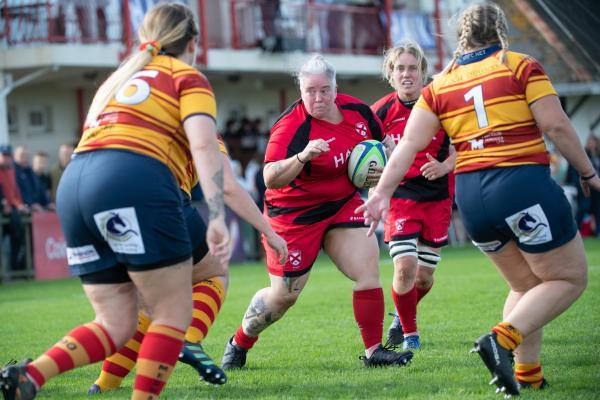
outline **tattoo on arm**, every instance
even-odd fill
[[[222,165],[212,177],[213,182],[217,187],[214,196],[206,199],[209,211],[209,221],[220,217],[224,215],[224,206],[223,193],[224,175],[223,168]]]

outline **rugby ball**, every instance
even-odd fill
[[[367,176],[371,167],[376,166],[384,167],[386,165],[387,159],[384,146],[381,142],[374,140],[365,140],[356,145],[352,151],[348,161],[348,175],[354,186],[361,189],[370,187],[370,183],[367,180]]]

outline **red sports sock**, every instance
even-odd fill
[[[95,384],[99,386],[103,392],[107,390],[119,388],[123,379],[134,367],[137,361],[139,348],[146,332],[151,324],[150,318],[141,312],[138,315],[138,323],[136,333],[124,346],[111,356],[105,359],[102,366],[102,371]]]
[[[246,334],[244,333],[243,328],[241,325],[236,332],[234,336],[234,340],[237,345],[248,350],[251,349],[259,337],[250,337]]]
[[[205,338],[214,321],[220,310],[225,297],[226,289],[219,279],[213,278],[201,281],[193,286],[193,317],[192,322],[186,333],[186,341],[193,343],[201,343]]]
[[[39,388],[49,379],[63,372],[85,365],[95,363],[104,359],[112,354],[117,350],[108,332],[98,323],[93,322],[80,326],[74,329],[43,355],[34,361],[28,364],[26,368],[28,374]]]
[[[185,334],[185,332],[175,328],[164,325],[151,324],[143,340],[139,353],[132,400],[150,400],[157,399],[170,376],[178,359],[179,354],[182,348]]]
[[[353,306],[355,319],[359,327],[365,348],[369,349],[374,346],[380,344],[383,330],[384,308],[384,299],[383,292],[381,288],[370,289],[353,292]]]
[[[417,306],[417,290],[415,286],[407,292],[402,294],[397,294],[392,287],[392,297],[401,322],[404,334],[417,332],[417,324],[416,320]]]
[[[431,289],[433,285],[433,284],[427,288],[424,288],[416,287],[417,295],[417,305],[421,300],[421,299],[427,295]]]

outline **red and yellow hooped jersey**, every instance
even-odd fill
[[[416,105],[437,114],[443,128],[451,138],[457,152],[456,172],[458,173],[497,167],[506,167],[530,164],[549,164],[548,153],[542,137],[529,107],[531,103],[548,95],[557,94],[540,64],[534,59],[524,54],[508,52],[506,64],[501,63],[498,45],[479,51],[463,55],[451,71],[445,75],[436,77],[432,83],[422,90],[422,94]]]
[[[130,78],[100,114],[94,126],[86,126],[81,140],[75,152],[77,153],[102,149],[121,149],[143,154],[161,161],[171,170],[182,189],[190,188],[195,173],[187,138],[183,128],[183,122],[191,116],[204,115],[216,120],[216,101],[211,87],[205,76],[192,67],[175,58],[163,54],[153,58],[150,63]]]

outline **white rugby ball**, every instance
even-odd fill
[[[356,145],[352,151],[348,161],[348,175],[353,184],[358,188],[370,188],[370,182],[367,182],[367,176],[370,169],[374,166],[384,167],[386,165],[387,159],[384,146],[381,142],[374,140],[365,140]]]

